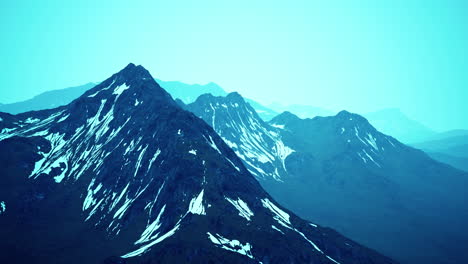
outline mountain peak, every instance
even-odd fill
[[[358,114],[352,113],[346,110],[341,110],[336,116],[337,120],[348,121],[363,122],[368,123],[366,118]]]
[[[284,124],[289,121],[297,120],[301,119],[299,117],[292,113],[288,111],[284,111],[284,112],[278,115],[271,120],[270,123],[279,124]]]
[[[141,100],[149,101],[159,101],[163,100],[169,103],[174,103],[169,94],[163,89],[158,84],[147,70],[143,66],[130,63],[120,71],[93,88],[87,91],[81,98],[81,100],[87,100],[91,98],[106,99],[110,97],[120,98],[129,97],[127,101],[131,101],[137,106]],[[120,96],[125,93],[127,95]]]
[[[139,65],[138,66],[132,63],[129,63],[126,67],[115,75],[119,76],[124,79],[129,81],[132,80],[154,80],[149,71],[144,68],[143,66]]]

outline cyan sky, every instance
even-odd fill
[[[354,112],[363,113],[396,106],[413,118],[437,130],[468,127],[468,1],[313,1],[309,0],[267,1],[244,0],[236,1],[205,0],[195,1],[73,1],[17,0],[3,2],[0,11],[0,27],[1,31],[0,56],[1,103],[8,103],[25,99],[42,92],[102,80],[131,62],[145,66],[156,78],[194,83],[216,82],[228,91],[238,91],[245,96],[266,103],[274,102],[307,104],[334,110],[346,109]]]

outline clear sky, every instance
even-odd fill
[[[243,95],[264,103],[274,102],[307,104],[333,110],[347,109],[354,112],[363,113],[395,106],[411,117],[437,130],[468,127],[468,1],[410,1],[367,1],[260,0],[138,1],[88,1],[16,0],[2,2],[0,13],[1,40],[0,45],[0,103],[8,103],[26,99],[42,92],[102,80],[131,62],[145,66],[156,78],[194,83],[216,82],[228,91],[238,91]]]

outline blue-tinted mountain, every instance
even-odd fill
[[[201,96],[193,103],[184,107],[201,118],[212,127],[235,152],[242,160],[251,173],[259,179],[266,180],[272,179],[279,180],[285,175],[285,169],[283,165],[286,158],[293,150],[284,145],[279,134],[279,130],[270,126],[260,118],[258,114],[252,106],[244,101],[240,94],[234,92],[224,97],[216,97],[210,94],[205,94]]]
[[[454,156],[468,158],[468,130],[454,130],[446,132],[437,134],[425,141],[413,144],[412,145],[416,147],[424,150],[428,152],[436,152]]]
[[[269,121],[273,118],[279,114],[279,112],[277,112],[268,107],[265,106],[251,99],[245,98],[245,101],[249,103],[249,104],[257,113],[261,119],[265,121]]]
[[[455,168],[468,172],[468,157],[464,157],[454,156],[452,155],[439,152],[426,152],[430,157],[436,160],[441,162],[452,166]]]
[[[383,133],[394,137],[400,141],[407,144],[412,143],[419,142],[437,133],[420,123],[408,117],[397,108],[390,108],[374,112],[368,113],[364,115],[373,126]]]
[[[289,105],[283,105],[278,103],[274,103],[274,104],[269,105],[269,107],[279,113],[286,112],[284,111],[290,112],[296,115],[301,118],[312,118],[318,116],[330,116],[335,114],[337,114],[332,111],[325,109],[308,105],[293,104]]]
[[[303,220],[278,204],[266,193],[237,156],[209,125],[191,113],[182,109],[143,67],[131,64],[67,105],[53,109],[29,112],[16,115],[0,113],[0,227],[0,263],[256,263],[396,263],[391,260],[340,235],[334,231]]]
[[[368,246],[393,257],[403,263],[459,263],[468,258],[468,232],[463,231],[468,218],[466,185],[468,181],[468,174],[433,160],[422,151],[406,146],[397,140],[378,131],[362,116],[343,111],[335,116],[302,119],[287,111],[267,123],[262,121],[258,114],[236,93],[223,97],[205,95],[185,107],[210,124],[243,161],[245,165],[267,191],[281,203],[303,217],[332,227]]]
[[[187,84],[182,82],[174,81],[163,81],[157,80],[157,82],[175,98],[180,99],[184,104],[188,104],[193,102],[200,96],[204,94],[210,94],[214,96],[226,96],[227,94],[221,87],[214,83],[209,83],[205,85],[193,84]],[[245,99],[255,110],[264,121],[269,121],[279,113],[251,99]]]
[[[224,96],[228,94],[219,86],[215,83],[211,82],[207,84],[203,85],[197,84],[189,84],[181,82],[175,81],[163,81],[156,79],[157,83],[161,85],[168,93],[170,93],[173,98],[177,98],[181,100],[186,104],[195,101],[201,94],[208,93],[212,94],[216,96]]]
[[[439,161],[443,162],[452,166],[463,170],[468,171],[468,130],[451,130],[443,133],[439,133],[430,137],[424,141],[413,144],[411,145],[415,147],[423,150],[429,154],[433,158]]]
[[[97,84],[89,83],[84,85],[62,89],[45,92],[38,95],[30,99],[25,101],[8,104],[0,104],[0,112],[6,112],[12,114],[22,113],[24,112],[36,110],[50,109],[65,105],[69,103],[80,96],[86,91],[95,86]]]

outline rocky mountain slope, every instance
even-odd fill
[[[143,67],[131,64],[67,105],[58,108],[15,115],[0,113],[0,226],[0,237],[9,239],[0,239],[0,263],[342,263],[394,263],[393,261],[342,236],[332,230],[301,219],[279,205],[261,187],[234,152],[223,141],[210,126],[194,115],[180,108]]]

